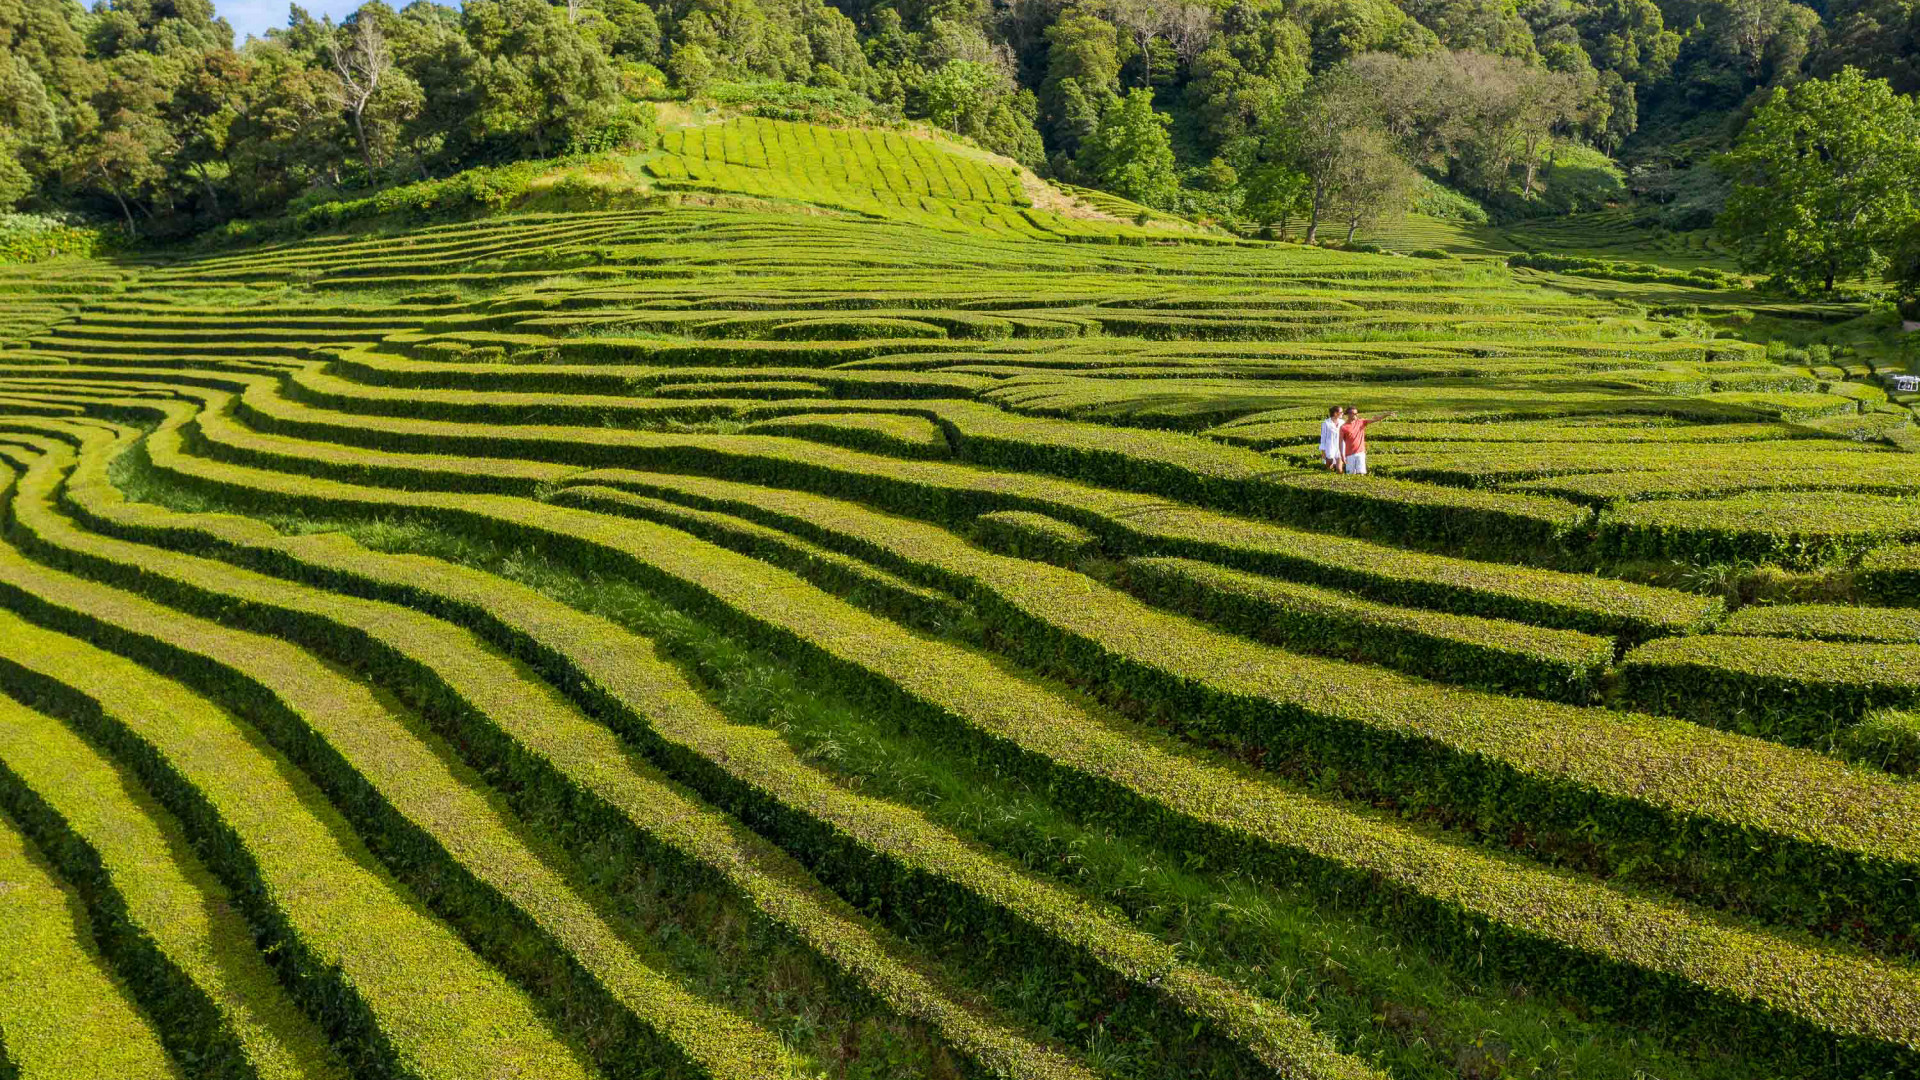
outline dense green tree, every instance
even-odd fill
[[[539,0],[474,0],[465,9],[466,33],[477,57],[476,74],[481,90],[480,109],[473,122],[484,134],[524,139],[536,155],[545,156],[604,121],[616,99],[617,84],[608,58],[557,9]]]
[[[1359,227],[1394,220],[1403,215],[1420,176],[1408,165],[1388,135],[1377,126],[1357,126],[1340,133],[1325,196],[1326,208],[1330,216],[1346,225],[1345,241],[1351,244]]]
[[[1887,79],[1897,93],[1920,93],[1920,0],[1835,0],[1828,9],[1831,25],[1828,32],[1829,46],[1814,64],[1819,75],[1831,75],[1843,67],[1856,66],[1872,76]]]
[[[1205,145],[1214,152],[1251,133],[1267,118],[1275,116],[1305,87],[1311,51],[1306,32],[1280,9],[1254,10],[1238,4],[1227,13],[1212,43],[1194,59],[1186,95]]]
[[[1243,177],[1243,212],[1254,221],[1263,225],[1280,224],[1283,239],[1290,217],[1307,210],[1311,184],[1305,173],[1282,161],[1263,161],[1246,171]]]
[[[228,89],[236,113],[230,125],[228,156],[232,173],[248,180],[235,194],[242,209],[252,213],[271,210],[322,179],[337,179],[338,162],[351,144],[342,116],[332,101],[332,75],[318,61],[316,44],[312,53],[299,47],[304,35],[299,32],[304,13],[299,13],[292,34],[275,34],[267,40],[251,42],[242,52],[246,78]]]
[[[336,79],[332,91],[335,102],[349,120],[369,178],[378,175],[381,162],[389,156],[400,126],[412,117],[421,104],[419,90],[398,66],[382,23],[394,19],[392,11],[376,1],[362,7],[330,37],[326,51]]]
[[[1800,291],[1818,285],[1830,292],[1840,280],[1879,273],[1886,268],[1891,250],[1920,214],[1920,101],[1894,94],[1887,81],[1869,78],[1848,67],[1827,80],[1813,79],[1775,90],[1754,115],[1733,149],[1715,162],[1736,184],[1720,220],[1721,231],[1739,252],[1743,268],[1769,274],[1778,284]]]
[[[1667,77],[1678,55],[1681,43],[1680,35],[1667,28],[1660,8],[1651,0],[1594,0],[1582,8],[1575,20],[1583,45],[1595,66],[1601,70],[1615,72],[1631,83],[1655,82]]]
[[[1379,103],[1373,88],[1350,67],[1342,66],[1320,75],[1290,111],[1290,152],[1307,185],[1304,195],[1308,217],[1306,241],[1315,242],[1321,220],[1332,212],[1341,197],[1340,187],[1348,173],[1345,157],[1355,145],[1349,136],[1353,131],[1378,125]]]
[[[1045,149],[1037,127],[1038,101],[1031,91],[1019,90],[1015,92],[995,95],[987,112],[977,123],[964,127],[961,133],[972,137],[986,149],[1004,155],[1032,168],[1038,168],[1045,163]]]
[[[478,59],[463,30],[458,11],[423,0],[416,0],[387,25],[387,36],[400,66],[420,92],[420,106],[398,133],[397,155],[405,158],[403,171],[427,178],[432,167],[459,160],[473,142],[470,118],[480,110],[481,88],[477,77]]]
[[[1091,136],[1086,139],[1076,160],[1081,174],[1094,185],[1150,207],[1163,208],[1170,206],[1178,189],[1175,161],[1167,131],[1169,119],[1154,109],[1151,90],[1136,88],[1106,108]]]
[[[95,6],[88,35],[91,51],[105,61],[134,51],[162,57],[232,47],[234,35],[229,24],[216,16],[212,0],[103,0]]]
[[[161,117],[161,110],[171,94],[160,59],[143,52],[128,52],[107,63],[105,83],[91,101],[99,122],[75,139],[66,163],[67,179],[83,188],[110,196],[122,215],[128,236],[137,235],[136,207],[151,217],[153,213],[140,202],[159,190],[166,176],[165,160],[174,143]]]
[[[10,186],[19,187],[21,173],[31,179],[58,171],[72,142],[95,123],[91,98],[104,86],[105,69],[87,53],[87,46],[77,26],[85,17],[76,4],[60,0],[0,0],[0,141],[10,162]]]
[[[175,139],[169,165],[177,186],[193,188],[205,198],[205,211],[216,218],[223,210],[220,186],[232,176],[228,155],[232,125],[237,117],[233,91],[247,79],[244,61],[229,49],[213,49],[200,54],[177,83],[162,118]]]
[[[1076,9],[1068,12],[1046,31],[1047,51],[1047,73],[1040,95],[1052,147],[1059,153],[1073,157],[1078,152],[1081,142],[1090,136],[1108,106],[1118,95],[1121,64],[1117,29],[1097,16]]]
[[[1920,215],[1896,234],[1890,246],[1891,251],[1888,276],[1895,284],[1899,297],[1901,314],[1909,320],[1920,321]],[[1908,349],[1914,351],[1914,360],[1920,360],[1920,332],[1907,335]],[[1913,373],[1920,374],[1920,364],[1909,368]]]
[[[1535,56],[1536,46],[1531,27],[1521,15],[1514,0],[1403,0],[1404,9],[1437,36],[1441,44],[1449,49],[1467,50],[1526,60]]]
[[[675,49],[669,61],[667,70],[674,82],[689,98],[698,97],[705,89],[713,76],[713,66],[704,48],[697,44],[683,44]]]
[[[649,63],[658,62],[661,51],[661,30],[657,16],[652,8],[638,0],[595,0],[582,24],[611,57]]]
[[[930,74],[921,86],[927,118],[938,125],[958,132],[966,115],[982,107],[1001,86],[1004,80],[1001,74],[986,64],[977,61],[956,59],[949,61]]]
[[[1516,167],[1520,172],[1522,197],[1531,196],[1538,167],[1559,140],[1610,103],[1592,67],[1583,65],[1568,73],[1474,52],[1439,52],[1412,59],[1374,53],[1357,59],[1350,69],[1365,86],[1387,129],[1413,159],[1444,170],[1458,186],[1489,196],[1506,193]]]
[[[1323,71],[1347,60],[1369,52],[1382,52],[1403,56],[1420,56],[1441,48],[1437,36],[1391,0],[1298,0],[1292,10],[1307,32],[1311,46],[1313,71]]]

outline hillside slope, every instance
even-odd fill
[[[1024,205],[1014,179],[897,137],[738,121],[672,138],[641,166],[669,191],[750,195],[836,211],[792,214],[694,206],[502,216],[136,264],[52,263],[8,274],[0,291],[0,690],[167,836],[165,881],[240,905],[274,977],[257,994],[294,1019],[261,1034],[223,1007],[164,1008],[160,984],[232,1001],[213,968],[166,960],[164,916],[103,939],[99,950],[173,1057],[252,1076],[313,1025],[353,1074],[458,1078],[506,1061],[538,1076],[1473,1077],[1894,1077],[1920,1069],[1920,790],[1911,781],[1920,690],[1920,474],[1907,413],[1868,384],[1586,290],[1568,276],[1518,278],[1495,261],[1338,252],[1055,215]],[[49,852],[90,849],[82,824],[19,740],[0,747],[0,812]],[[1372,476],[1327,474],[1313,444],[1329,404],[1397,413],[1370,433]],[[142,869],[73,855],[54,861],[95,926],[113,926]],[[1761,565],[1790,605],[1730,610],[1722,589]]]

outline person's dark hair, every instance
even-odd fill
[[[1358,415],[1358,410],[1356,406],[1348,405],[1343,408],[1345,412]]]
[[[1341,406],[1336,405],[1330,407],[1329,416],[1334,416],[1339,414],[1343,411]]]

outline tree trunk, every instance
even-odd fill
[[[1529,155],[1524,172],[1523,191],[1523,198],[1532,199],[1538,162],[1534,156]]]
[[[1351,246],[1360,220],[1357,216],[1348,221],[1348,227],[1345,238],[1345,243]]]
[[[357,110],[352,113],[355,131],[361,150],[364,164],[367,170],[369,183],[374,182],[375,168],[363,123],[363,115],[361,111]]]
[[[129,205],[117,189],[110,189],[125,217],[127,233],[130,239],[137,238],[136,222]]]
[[[1310,214],[1308,226],[1305,236],[1305,242],[1310,245],[1316,241],[1319,222],[1322,206],[1322,193],[1320,187],[1316,185],[1310,204]]]

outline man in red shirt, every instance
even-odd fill
[[[1390,411],[1371,418],[1361,418],[1356,408],[1349,406],[1345,408],[1345,422],[1341,428],[1341,451],[1343,455],[1343,473],[1366,475],[1366,442],[1365,429],[1372,424],[1396,415]]]

